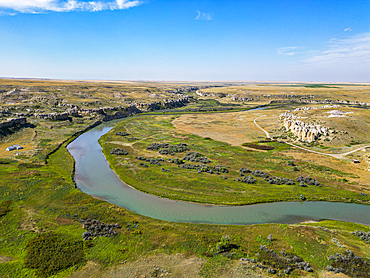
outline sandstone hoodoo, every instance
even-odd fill
[[[307,123],[298,119],[299,118],[288,111],[279,116],[279,121],[283,121],[283,125],[286,130],[290,130],[299,140],[306,142],[313,142],[321,136],[329,136],[329,128],[324,126],[313,123]]]

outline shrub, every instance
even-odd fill
[[[223,236],[222,235],[221,241],[216,244],[216,249],[217,247],[218,252],[225,252],[230,250],[231,248],[230,241],[230,237],[227,235]]]
[[[337,253],[334,255],[330,255],[329,260],[332,261],[331,265],[327,266],[327,270],[334,271],[335,274],[340,272],[345,274],[351,277],[370,277],[370,267],[368,262],[361,257],[356,256],[351,250],[346,250],[344,255]]]
[[[26,248],[27,253],[25,263],[26,267],[37,269],[39,275],[43,275],[44,276],[54,274],[59,271],[65,269],[74,265],[81,261],[84,258],[83,241],[79,240],[74,240],[56,233],[52,232],[38,235],[28,242]]]
[[[5,200],[7,201],[3,201],[0,205],[0,217],[5,216],[10,210],[9,208],[12,202],[11,200]]]
[[[182,159],[185,160],[193,162],[200,162],[204,164],[210,163],[211,161],[206,157],[205,157],[201,154],[197,152],[188,152],[184,158]]]
[[[110,154],[121,155],[126,155],[129,153],[125,150],[120,148],[114,148],[116,149],[112,149],[110,153]]]
[[[256,178],[255,180],[251,175],[247,176],[243,176],[242,178],[238,178],[238,181],[240,181],[244,183],[251,184],[255,183],[256,182]]]
[[[121,136],[126,136],[131,135],[129,133],[125,132],[116,132],[116,135]]]

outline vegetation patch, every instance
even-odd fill
[[[162,162],[165,160],[161,158],[148,158],[139,156],[137,157],[136,158],[136,159],[147,162],[150,164],[155,165],[161,166],[160,162]],[[142,164],[138,164],[142,166]]]
[[[275,148],[272,146],[260,145],[253,143],[243,143],[242,146],[251,148],[255,149],[264,150],[272,150]]]
[[[286,252],[284,249],[277,253],[272,249],[270,249],[265,245],[260,245],[260,251],[255,255],[256,259],[245,258],[241,260],[243,260],[255,264],[255,266],[263,270],[267,270],[268,273],[273,274],[278,274],[278,276],[285,274],[289,274],[296,269],[301,270],[307,272],[313,272],[313,270],[309,263],[305,261],[300,257],[293,253]]]
[[[10,208],[9,208],[12,203],[12,201],[10,200],[5,200],[7,201],[3,201],[0,205],[0,217],[5,216],[10,210]]]
[[[182,159],[192,162],[200,162],[204,164],[210,163],[211,161],[206,157],[205,157],[201,154],[197,152],[190,152],[186,154],[186,156]]]
[[[370,243],[370,232],[360,231],[355,230],[357,231],[351,233],[357,236],[362,240],[368,243]]]
[[[125,150],[120,148],[115,148],[111,150],[110,153],[110,154],[119,155],[126,155],[129,153]]]
[[[189,151],[189,147],[186,145],[188,144],[180,143],[173,145],[171,145],[167,143],[152,143],[151,145],[146,148],[149,150],[159,150],[159,153],[164,155],[169,154],[179,153],[187,151]]]
[[[203,164],[190,164],[186,163],[180,165],[180,168],[185,169],[193,169],[198,171],[198,173],[207,172],[205,173],[213,174],[228,173],[228,169],[224,166],[220,165],[214,167],[205,165]]]
[[[26,254],[25,266],[29,268],[35,268],[39,274],[45,276],[57,273],[57,272],[77,264],[84,259],[84,253],[83,242],[80,240],[75,240],[57,233],[51,232],[38,235],[29,241],[26,247],[27,255]]]
[[[343,273],[351,277],[362,277],[366,278],[370,277],[370,266],[369,262],[362,258],[357,256],[350,250],[346,250],[344,255],[337,252],[335,255],[330,255],[329,259],[333,262],[325,268],[329,271],[333,271],[335,273]]]
[[[116,135],[121,136],[129,136],[130,134],[131,133],[123,132],[116,132]]]
[[[80,219],[80,221],[83,225],[84,229],[88,230],[82,234],[82,238],[85,240],[93,240],[93,238],[103,236],[108,237],[114,236],[118,235],[115,229],[119,229],[122,227],[117,223],[105,223],[95,219],[92,220],[88,219]]]

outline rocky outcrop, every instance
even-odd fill
[[[180,94],[184,92],[198,91],[202,89],[213,88],[217,87],[221,87],[223,86],[214,85],[212,86],[186,86],[171,90],[168,90],[165,92],[175,94]]]
[[[279,120],[283,121],[283,125],[286,130],[290,130],[299,140],[307,142],[312,142],[316,140],[321,136],[329,136],[329,128],[313,123],[306,123],[298,119],[298,117],[292,114],[289,111],[284,113],[279,116]]]
[[[242,97],[236,96],[232,94],[228,94],[227,97],[234,101],[243,102],[253,101],[253,98],[246,97]]]
[[[270,98],[277,99],[281,98],[284,99],[299,98],[303,100],[306,99],[311,99],[315,97],[312,95],[299,95],[292,93],[290,94],[279,95],[275,94],[265,94],[261,96],[265,98],[272,99]]]
[[[170,90],[165,91],[168,93],[175,94],[179,94],[179,93],[195,91],[200,89],[209,88],[209,86],[204,86],[200,87],[196,86],[187,86],[185,87],[181,87],[176,89]]]
[[[152,111],[164,109],[168,109],[182,107],[186,105],[191,97],[187,96],[182,96],[176,100],[172,99],[165,99],[161,101],[156,102],[144,103],[133,103],[133,105],[137,107],[139,109],[147,111]]]
[[[66,112],[62,112],[64,113],[51,113],[39,114],[35,113],[34,116],[39,119],[48,119],[61,121],[64,120],[68,120],[69,116],[70,118],[70,113]]]
[[[27,123],[27,119],[24,117],[20,118],[13,118],[6,120],[8,121],[2,122],[0,124],[0,129],[4,128],[8,128],[12,127],[16,125],[26,125]]]
[[[112,107],[88,108],[78,108],[78,106],[74,106],[61,113],[35,113],[34,116],[40,119],[48,119],[61,121],[63,120],[67,120],[71,117],[78,117],[81,115],[87,115],[96,116],[97,114],[103,116],[102,120],[107,121],[122,118],[141,113],[144,111],[151,111],[181,107],[186,105],[191,97],[186,96],[182,96],[177,99],[165,99],[161,101],[156,102],[144,103],[138,102],[130,103],[130,105],[125,107],[123,106]]]
[[[313,104],[344,104],[351,105],[366,106],[370,106],[370,103],[368,102],[351,101],[343,100],[332,100],[328,99],[322,100],[306,99],[302,99],[296,100],[297,99],[291,100],[285,99],[283,100],[274,100],[270,101],[270,104],[275,103],[294,103]]]
[[[135,106],[133,105],[128,107],[122,109],[122,110],[117,112],[113,115],[105,114],[103,121],[108,121],[127,117],[141,113],[143,112]]]
[[[325,106],[311,107],[300,107],[293,110],[295,112],[301,111],[305,111],[321,109],[329,109],[338,108],[341,106],[337,105],[323,105]]]
[[[202,97],[208,97],[206,96],[217,97],[222,98],[226,97],[226,93],[216,92],[206,92],[198,90],[197,89],[196,94]]]

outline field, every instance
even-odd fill
[[[368,149],[338,158],[308,152],[288,144],[292,143],[315,151],[332,154],[356,149],[370,142],[365,130],[369,123],[368,105],[344,103],[338,110],[352,113],[340,118],[327,118],[326,109],[310,110],[302,115],[308,120],[320,121],[334,129],[349,132],[330,141],[320,140],[311,144],[290,139],[278,118],[281,113],[301,107],[320,107],[322,103],[311,104],[302,102],[311,94],[317,100],[331,99],[366,102],[370,101],[367,84],[328,84],[168,83],[25,80],[0,79],[1,120],[25,116],[31,125],[13,130],[0,139],[0,277],[172,277],[250,277],[276,277],[266,269],[271,268],[282,274],[288,267],[286,259],[294,256],[309,264],[312,272],[299,268],[297,264],[291,264],[290,277],[355,277],[359,273],[364,277],[370,270],[361,258],[344,263],[341,275],[326,270],[327,265],[335,265],[329,255],[344,254],[347,249],[366,260],[370,259],[369,243],[354,234],[355,230],[370,232],[369,226],[328,220],[317,223],[301,223],[297,225],[271,224],[242,226],[175,223],[148,218],[89,196],[76,189],[73,182],[74,162],[65,147],[73,138],[96,122],[108,120],[119,112],[123,119],[112,131],[100,139],[107,159],[120,178],[139,190],[164,197],[202,203],[233,205],[267,202],[299,200],[302,193],[308,199],[363,203],[369,203]],[[239,171],[242,167],[293,180],[300,175],[310,176],[323,186],[307,186],[270,184],[261,177]],[[92,240],[83,240],[82,234],[88,230],[84,224],[88,219],[118,224],[117,235],[109,237],[92,236]],[[67,113],[74,104],[79,116],[69,115],[67,120],[39,119],[35,113]],[[209,167],[207,171],[177,167],[176,163],[186,156],[190,157],[183,164],[194,165],[204,163]],[[188,150],[181,152],[183,145],[171,148],[147,149],[152,143],[187,144]],[[279,141],[269,141],[252,120],[264,115],[256,122]],[[126,112],[130,104],[139,107],[142,115],[131,117]],[[176,100],[184,96],[190,97],[186,103],[175,102],[173,107],[166,106],[168,99]],[[25,148],[16,152],[4,151],[5,147],[19,143]],[[157,165],[135,157],[164,158]],[[128,151],[127,155],[109,154],[114,147]],[[269,108],[264,110],[244,111],[248,108],[269,104]],[[249,175],[256,179],[255,184],[238,181],[245,178],[250,181]],[[41,255],[49,252],[54,255],[50,258]],[[104,106],[113,108],[98,112]],[[355,157],[360,163],[351,163]],[[172,150],[167,154],[159,150]],[[275,252],[264,252],[265,248]]]
[[[343,201],[369,203],[368,197],[360,195],[363,190],[358,182],[360,177],[342,166],[342,170],[309,162],[302,159],[294,159],[284,153],[293,151],[289,145],[276,142],[259,143],[260,146],[270,146],[275,149],[269,151],[259,150],[240,146],[246,142],[258,142],[264,136],[255,136],[259,133],[263,135],[254,125],[252,119],[265,111],[258,111],[218,114],[171,116],[144,116],[125,120],[120,123],[100,140],[105,155],[113,168],[123,181],[140,190],[152,194],[172,199],[215,204],[239,205],[265,202],[288,201],[298,201],[301,193],[309,200]],[[238,181],[241,177],[239,168],[245,168],[262,171],[274,176],[296,180],[298,176],[310,177],[318,180],[321,186],[300,187],[296,181],[294,185],[278,184],[270,184],[262,178],[256,178],[256,183],[249,184]],[[212,161],[206,165],[213,168],[220,164],[228,169],[227,173],[218,173],[199,172],[195,169],[185,169],[176,164],[167,161],[184,158],[188,152],[196,152]],[[190,150],[179,153],[161,155],[157,150],[148,150],[147,147],[154,143],[167,143],[172,146],[182,142],[186,142]],[[127,151],[128,155],[114,155],[109,152],[114,148],[121,148]],[[161,159],[160,165],[152,164],[136,158]],[[202,163],[183,160],[183,164],[198,165]],[[116,133],[127,132],[129,136],[121,136]],[[131,136],[138,140],[129,140]],[[143,162],[147,167],[139,166]],[[342,162],[348,167],[349,162]]]
[[[327,256],[345,250],[332,241],[333,237],[357,254],[366,257],[370,255],[366,243],[349,232],[356,230],[370,231],[368,227],[355,224],[330,221],[298,225],[275,225],[227,226],[172,223],[150,219],[92,198],[74,189],[70,176],[73,164],[65,149],[61,149],[51,156],[48,166],[38,167],[29,164],[22,166],[14,162],[0,165],[1,176],[6,178],[6,186],[2,186],[1,191],[2,200],[11,200],[10,212],[1,217],[1,230],[0,253],[2,260],[7,261],[0,264],[0,274],[6,277],[36,277],[36,270],[24,267],[26,243],[38,234],[52,231],[74,240],[80,240],[83,229],[78,219],[83,218],[98,219],[107,223],[116,221],[124,228],[118,229],[118,236],[113,238],[97,238],[84,244],[84,259],[76,265],[60,271],[55,277],[66,277],[74,273],[72,277],[85,277],[86,273],[91,273],[92,277],[101,277],[110,273],[132,276],[137,275],[151,275],[155,271],[153,263],[159,268],[158,273],[167,271],[176,277],[186,277],[180,275],[177,265],[186,264],[185,270],[193,277],[200,275],[207,277],[240,277],[246,273],[266,275],[237,260],[241,257],[254,257],[259,251],[260,244],[264,244],[277,251],[284,249],[301,257],[312,265],[317,276],[329,262]],[[223,235],[229,235],[231,241],[235,246],[231,253],[233,257],[221,256],[209,256],[217,250],[216,246]],[[306,274],[302,271],[296,270],[292,272],[293,277]],[[139,223],[139,228],[130,228],[132,223]],[[274,239],[271,243],[267,238],[270,233]],[[315,256],[311,256],[309,250],[315,250]],[[126,270],[130,268],[130,272],[123,272],[122,263]],[[12,175],[5,175],[5,173],[17,173]]]
[[[253,121],[258,118],[257,123],[269,132],[270,136],[278,138],[287,134],[282,125],[278,120],[278,116],[283,112],[289,109],[294,109],[298,106],[281,106],[274,109],[267,109],[248,112],[216,114],[186,115],[182,115],[172,122],[177,129],[186,133],[191,133],[203,137],[209,137],[217,141],[225,142],[233,146],[242,146],[243,143],[254,142],[265,139],[265,135],[261,130],[257,128]],[[341,118],[327,118],[327,112],[333,109],[315,109],[303,114],[307,118],[319,121],[325,120],[325,124],[335,130],[345,130],[349,134],[343,134],[335,135],[332,140],[326,141],[320,138],[317,142],[309,144],[292,140],[283,140],[281,141],[292,142],[298,146],[302,146],[310,150],[331,154],[342,153],[350,151],[363,146],[368,146],[370,143],[368,135],[366,134],[367,126],[370,122],[369,110],[357,108],[340,108],[341,110],[354,112],[350,116]],[[370,165],[369,160],[370,153],[368,147],[366,149],[338,159],[326,156],[303,151],[294,147],[290,147],[279,151],[290,159],[301,161],[310,164],[317,164],[343,172],[353,173],[346,178],[353,183],[362,186],[367,186],[370,182],[370,174],[368,170]],[[359,164],[353,164],[351,159],[357,159],[362,162]]]

